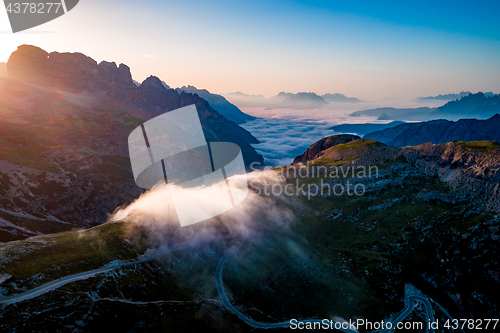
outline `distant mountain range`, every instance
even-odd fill
[[[486,120],[464,119],[455,122],[446,120],[436,120],[418,123],[409,123],[366,134],[363,139],[373,139],[388,145],[401,147],[418,145],[430,142],[438,144],[454,141],[500,141],[500,114],[496,115]]]
[[[296,165],[300,163],[304,164],[310,161],[320,157],[321,153],[329,148],[340,144],[344,144],[352,141],[361,139],[358,135],[343,134],[326,137],[320,140],[311,145],[302,155],[298,156],[293,160],[292,165]]]
[[[211,93],[205,89],[198,89],[193,86],[185,86],[181,88],[177,88],[176,91],[180,93],[182,92],[196,94],[200,97],[209,102],[210,106],[216,110],[220,114],[237,124],[242,124],[248,121],[256,118],[242,112],[238,107],[231,103],[223,96]]]
[[[415,100],[420,101],[434,101],[432,100],[439,101],[452,101],[469,95],[472,93],[469,91],[463,91],[459,93],[458,94],[454,93],[442,95],[441,94],[437,96],[419,97]],[[495,94],[491,92],[484,93],[484,95],[488,97],[491,97]]]
[[[429,116],[432,112],[436,110],[435,108],[424,107],[414,108],[404,108],[382,107],[383,108],[378,108],[359,111],[354,112],[349,115],[355,117],[378,117],[377,120],[387,120],[410,121],[416,121],[427,120]]]
[[[444,118],[451,120],[457,120],[463,118],[475,118],[486,119],[500,112],[500,95],[487,95],[480,92],[476,94],[470,94],[467,96],[463,97],[459,100],[449,102],[435,110],[430,116],[436,119]]]
[[[464,118],[473,118],[486,119],[500,112],[500,96],[490,93],[485,94],[479,91],[478,93],[465,96],[458,100],[448,102],[441,107],[433,108],[425,107],[396,109],[398,108],[387,107],[358,111],[351,113],[350,116],[357,117],[365,116],[378,117],[377,120],[421,121],[440,119],[456,120]]]
[[[352,97],[348,97],[344,95],[339,93],[336,93],[332,94],[328,93],[320,96],[328,102],[341,103],[360,103],[364,102],[358,99],[359,98]]]
[[[334,126],[330,128],[336,132],[345,133],[354,133],[360,135],[364,135],[371,132],[378,131],[388,128],[394,127],[406,123],[399,121],[394,121],[387,124],[366,123],[362,124],[343,124]]]
[[[348,97],[342,94],[329,94],[319,95],[313,92],[308,92],[290,93],[280,92],[279,94],[268,99],[261,95],[250,95],[238,92],[223,95],[229,100],[240,107],[254,107],[277,108],[311,109],[324,107],[332,103],[362,103],[359,99],[352,97]]]

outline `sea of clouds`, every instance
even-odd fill
[[[330,129],[332,126],[344,123],[364,123],[368,121],[373,121],[373,118],[357,117],[351,117],[348,115],[354,111],[350,110],[341,110],[319,109],[307,110],[275,109],[249,108],[242,111],[259,118],[240,125],[253,134],[261,143],[253,145],[257,152],[264,157],[266,166],[274,167],[279,166],[290,165],[294,158],[304,153],[311,144],[325,137],[337,134],[341,134]]]

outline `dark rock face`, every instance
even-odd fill
[[[13,212],[21,212],[63,221],[78,225],[90,225],[105,222],[108,214],[118,207],[129,203],[138,197],[142,191],[134,182],[128,157],[128,134],[143,122],[169,111],[193,104],[196,105],[207,141],[226,141],[240,145],[247,167],[253,162],[263,163],[263,159],[249,144],[259,142],[250,133],[216,112],[205,100],[194,94],[179,93],[172,89],[166,89],[158,77],[150,76],[138,87],[134,84],[128,67],[122,64],[118,66],[113,62],[98,63],[82,54],[47,52],[34,46],[22,45],[11,55],[7,67],[9,77],[0,93],[0,104],[4,117],[0,121],[0,163],[4,163],[0,171],[0,207]]]
[[[362,139],[359,136],[347,134],[342,134],[340,135],[335,135],[324,138],[311,145],[306,151],[305,153],[295,158],[291,165],[296,165],[300,163],[304,164],[319,157],[321,152],[333,146],[350,142],[354,140]]]
[[[20,45],[16,51],[12,53],[7,64],[8,73],[10,78],[19,82],[59,88],[68,91],[77,92],[85,90],[95,91],[109,89],[109,85],[120,85],[126,87],[134,87],[129,67],[123,64],[117,67],[116,63],[104,61],[99,64],[91,58],[79,53],[63,53],[55,52],[49,53],[37,47],[29,45]]]
[[[109,82],[113,82],[117,84],[122,85],[126,87],[135,87],[135,84],[133,82],[129,67],[125,64],[121,64],[117,67],[115,62],[109,62],[103,61],[97,66],[107,72],[104,76]]]
[[[363,138],[376,140],[389,145],[402,147],[407,146],[418,145],[429,142],[437,144],[455,141],[483,141],[500,140],[500,116],[498,114],[486,120],[464,119],[455,122],[444,120],[436,120],[427,122],[402,124],[398,126],[366,134]]]

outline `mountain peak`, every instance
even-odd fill
[[[8,61],[7,66],[8,74],[9,78],[21,82],[25,82],[44,86],[55,87],[68,91],[81,91],[85,90],[94,91],[108,90],[110,85],[123,85],[127,87],[134,87],[129,67],[124,64],[117,66],[115,62],[111,62],[103,61],[99,64],[93,59],[81,53],[65,53],[53,52],[49,53],[38,47],[30,45],[21,45],[11,55]]]
[[[102,62],[98,64],[98,67],[102,69],[106,73],[106,77],[112,81],[130,87],[135,87],[131,74],[130,69],[127,65],[123,64],[123,63],[118,66],[113,62],[102,61]]]
[[[8,62],[14,61],[18,59],[15,58],[20,58],[41,59],[45,59],[49,57],[49,53],[39,47],[27,44],[23,44],[23,45],[18,46],[16,51],[13,52],[9,58]]]
[[[141,83],[140,88],[152,88],[158,90],[167,90],[160,79],[157,77],[152,75],[147,78]]]
[[[118,66],[117,73],[117,82],[123,84],[127,86],[135,87],[130,70],[130,67],[122,63]]]
[[[314,143],[301,155],[296,157],[292,163],[292,165],[296,165],[300,163],[304,164],[319,157],[322,152],[332,147],[340,144],[344,144],[352,141],[361,139],[358,135],[344,134],[339,134],[326,137]]]

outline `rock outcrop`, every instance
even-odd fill
[[[292,163],[292,165],[296,165],[300,163],[304,164],[319,157],[322,153],[324,151],[333,146],[350,142],[354,140],[358,140],[362,138],[356,135],[346,134],[341,134],[339,135],[335,135],[324,138],[314,143],[301,155],[296,157]]]

